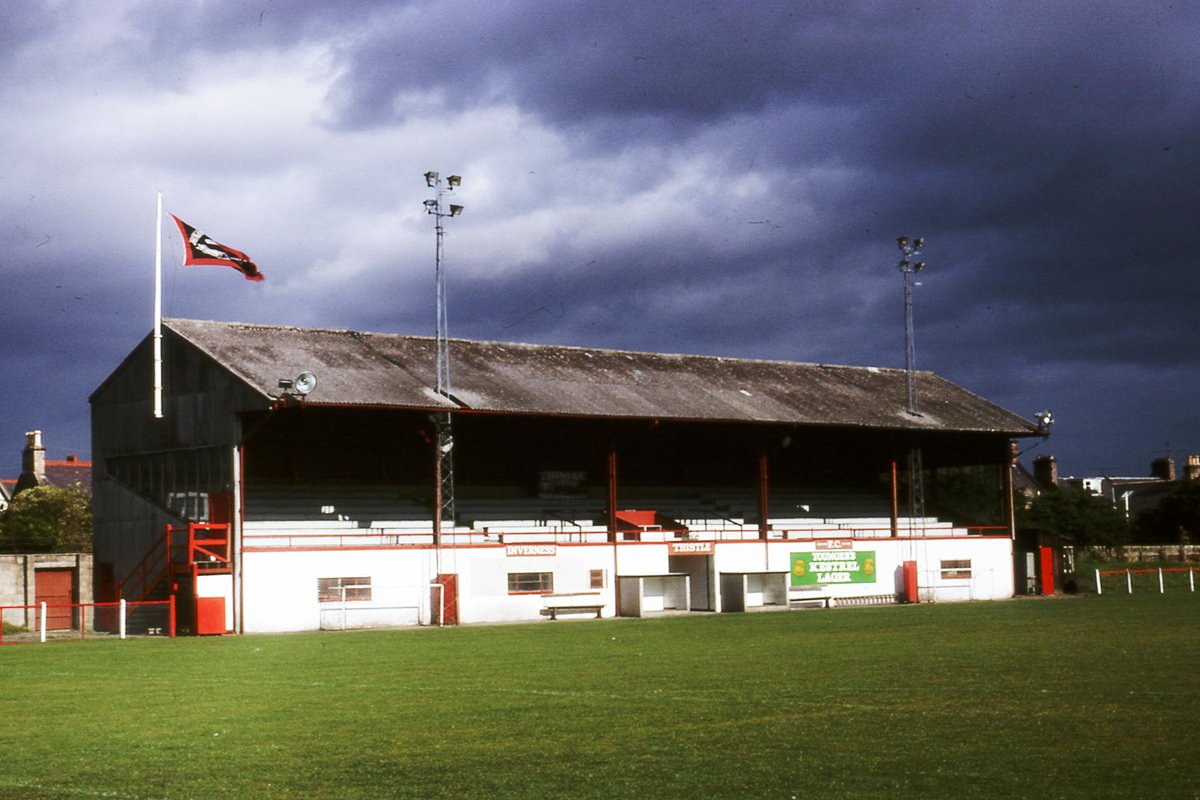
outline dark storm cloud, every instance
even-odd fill
[[[464,171],[467,213],[449,233],[452,335],[890,366],[901,365],[903,322],[895,236],[925,235],[928,266],[916,291],[917,362],[1025,415],[1052,405],[1060,422],[1051,444],[1067,472],[1107,467],[1139,472],[1165,445],[1200,451],[1196,413],[1180,400],[1200,391],[1190,331],[1197,291],[1200,62],[1193,55],[1200,13],[1165,3],[530,3],[266,2],[85,4],[9,5],[0,11],[0,66],[27,122],[0,127],[1,280],[21,287],[4,295],[5,372],[70,374],[50,393],[26,379],[16,397],[26,414],[0,413],[5,442],[68,394],[76,405],[149,328],[127,299],[146,292],[143,234],[122,229],[145,216],[121,208],[165,182],[193,222],[253,253],[269,277],[254,293],[207,274],[168,275],[171,314],[430,334],[428,218],[419,217],[420,172],[430,166]],[[55,424],[82,431],[79,411],[50,413]],[[63,222],[71,212],[90,217],[86,233]]]

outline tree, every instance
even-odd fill
[[[93,527],[89,493],[77,488],[62,488],[50,486],[37,486],[18,493],[0,519],[0,549],[7,552],[91,552]]]
[[[1103,498],[1080,487],[1067,485],[1045,492],[1035,498],[1029,508],[1019,513],[1017,523],[1019,528],[1036,530],[1061,536],[1073,541],[1077,546],[1118,546],[1128,542],[1130,527],[1124,515]]]
[[[1135,521],[1137,541],[1148,544],[1187,544],[1200,542],[1200,481],[1189,480],[1176,486],[1156,507],[1146,509],[1139,513]]]

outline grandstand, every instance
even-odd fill
[[[164,325],[165,418],[151,418],[150,339],[144,340],[92,395],[97,596],[147,600],[175,590],[192,633],[300,630],[333,625],[443,623],[553,618],[568,614],[627,615],[858,603],[1007,597],[1013,593],[1010,464],[1012,439],[1037,434],[1036,426],[929,372],[918,373],[922,414],[906,413],[904,372],[898,370],[451,340],[456,385],[450,399],[433,392],[433,339],[421,337],[168,319]],[[454,432],[454,515],[438,516],[434,416],[449,412]],[[922,452],[927,503],[923,517],[908,513],[907,455]],[[304,371],[317,375],[317,387],[304,397],[288,392],[286,379]]]

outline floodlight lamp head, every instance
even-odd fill
[[[312,372],[304,371],[293,380],[293,387],[297,394],[304,396],[312,392],[317,387],[317,378]]]
[[[1050,427],[1054,422],[1053,416],[1051,411],[1047,409],[1039,412],[1035,416],[1039,430],[1043,436],[1049,436]]]
[[[923,246],[924,241],[922,237],[917,237],[914,242],[914,247],[918,249]]]
[[[433,199],[426,199],[423,203],[425,209],[427,213],[436,213],[438,205],[438,201]]]
[[[458,175],[452,175],[447,178],[448,186],[452,189],[461,185],[462,178]]]
[[[427,186],[431,187],[435,187],[439,178],[439,173],[435,171],[429,171],[424,174],[424,176],[427,182]]]
[[[924,269],[927,263],[923,262],[917,262],[914,266],[914,271],[918,272]]]
[[[898,244],[901,248],[905,248],[908,244],[910,240],[908,236],[901,235],[903,236],[898,237]]]
[[[449,207],[451,217],[459,216],[462,212],[464,208],[462,205],[452,204]]]

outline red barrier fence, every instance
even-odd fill
[[[175,600],[173,596],[165,600],[145,601],[124,601],[89,603],[16,605],[0,606],[0,645],[37,642],[42,643],[67,639],[86,639],[90,629],[91,634],[115,635],[122,639],[132,635],[143,636],[164,636],[172,638],[176,635],[176,617]]]

